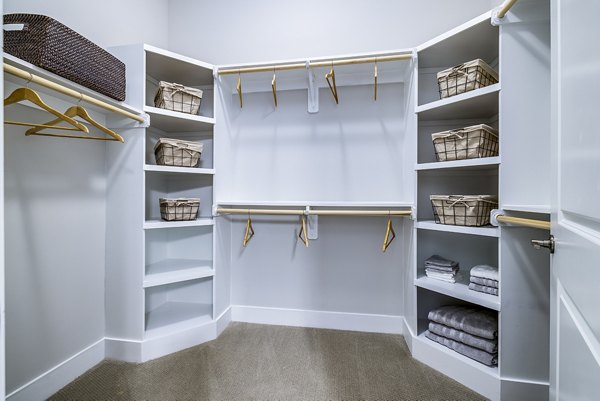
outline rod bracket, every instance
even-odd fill
[[[314,72],[311,67],[310,63],[307,59],[305,66],[307,72],[308,88],[308,113],[314,114],[319,112],[319,88],[315,76]]]
[[[493,209],[490,214],[490,224],[496,227],[500,226],[500,224],[497,219],[497,218],[499,215],[503,215],[507,214],[502,210],[500,209]]]

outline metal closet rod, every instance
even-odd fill
[[[405,53],[403,54],[378,56],[360,57],[354,58],[338,59],[327,61],[321,61],[309,62],[310,67],[316,68],[321,67],[329,67],[333,66],[385,62],[405,60],[412,58],[412,53]],[[269,65],[252,67],[230,68],[220,69],[218,72],[219,75],[226,75],[246,73],[268,72],[288,70],[299,69],[306,69],[306,63],[290,63],[288,64]]]
[[[496,220],[500,222],[506,223],[528,227],[549,230],[551,229],[551,223],[547,221],[531,219],[524,218],[514,217],[503,215],[497,215]]]
[[[404,216],[408,217],[412,215],[412,210],[326,210],[284,209],[252,209],[230,208],[222,208],[220,207],[216,209],[216,214],[229,215],[295,215],[299,216],[306,215],[337,216]]]
[[[115,113],[142,123],[145,121],[143,117],[119,108],[110,104],[74,90],[36,75],[6,63],[4,63],[3,66],[4,72],[55,91],[82,101],[95,105],[111,112]]]
[[[514,4],[518,1],[516,0],[505,0],[501,5],[498,10],[497,15],[496,13],[497,18],[503,18]]]

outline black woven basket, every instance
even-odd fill
[[[23,24],[23,28],[19,30],[4,30],[4,48],[5,52],[88,88],[117,100],[121,101],[125,100],[126,81],[125,74],[125,65],[115,57],[89,40],[57,21],[44,15],[28,14],[6,14],[4,18],[4,24]]]

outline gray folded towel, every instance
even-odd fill
[[[458,269],[459,265],[457,262],[450,260],[444,258],[438,255],[433,255],[424,261],[425,267],[427,268],[431,267],[446,271],[453,271],[454,269]]]
[[[449,305],[438,308],[429,312],[428,319],[437,323],[466,332],[473,335],[494,340],[497,336],[498,328],[498,319],[497,312],[482,308]]]
[[[497,354],[492,354],[487,352],[447,338],[433,334],[428,329],[425,333],[426,337],[459,353],[474,360],[489,366],[497,366]]]
[[[499,283],[498,281],[489,279],[472,276],[470,276],[470,282],[480,285],[496,288],[499,288]]]
[[[498,288],[496,288],[480,285],[472,282],[470,283],[469,284],[469,289],[471,290],[497,296],[498,294]]]
[[[497,340],[491,340],[475,336],[434,322],[430,322],[428,327],[430,332],[437,335],[480,349],[493,354],[498,353],[498,345]]]

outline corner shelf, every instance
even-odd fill
[[[439,293],[475,304],[498,311],[500,311],[501,304],[499,296],[490,295],[471,290],[469,289],[467,284],[461,282],[449,283],[423,276],[415,280],[415,286]]]
[[[150,124],[152,128],[156,128],[162,131],[169,132],[195,132],[212,130],[216,120],[214,118],[177,112],[169,110],[154,107],[145,105],[143,111],[150,115]]]
[[[144,166],[144,170],[149,172],[166,173],[196,174],[201,175],[214,175],[216,170],[207,168],[185,167],[181,167],[167,166],[147,164]]]
[[[212,267],[212,261],[203,261],[184,259],[167,259],[156,263],[150,264],[146,266],[146,272],[143,283],[143,287],[145,288],[186,281],[214,276],[214,271]]]
[[[488,157],[484,158],[460,160],[440,162],[420,163],[416,165],[415,170],[418,171],[430,170],[447,169],[482,170],[480,169],[488,168],[492,169],[500,164],[500,156]]]
[[[212,218],[200,218],[200,219],[188,221],[174,221],[152,220],[145,220],[143,227],[145,229],[159,229],[166,228],[187,227],[210,226],[214,225],[214,222]]]
[[[145,338],[153,338],[195,327],[212,322],[212,305],[208,304],[187,302],[167,302],[159,307],[146,313],[145,318],[146,323]]]
[[[498,96],[501,88],[499,83],[489,86],[432,102],[416,107],[415,111],[418,115],[421,121],[447,120],[453,120],[483,118],[488,118],[498,114]]]

